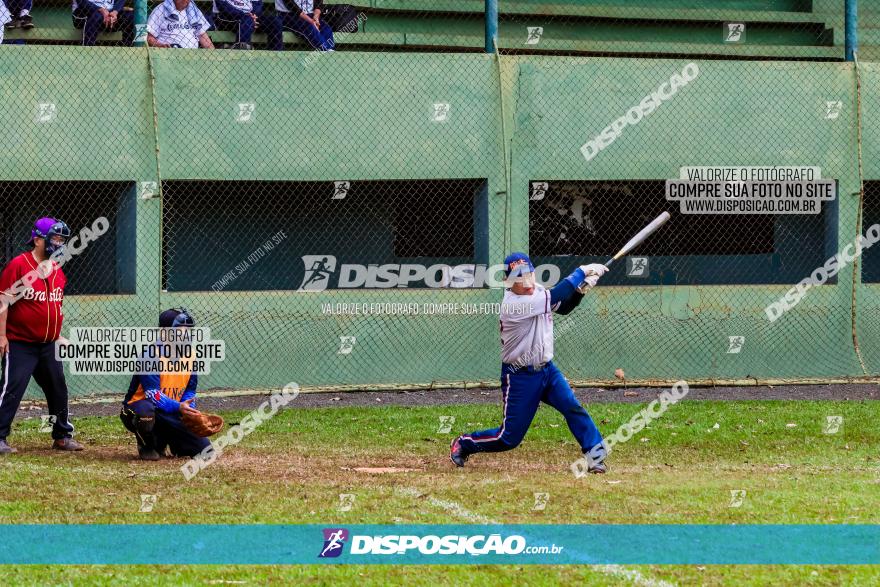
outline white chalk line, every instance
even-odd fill
[[[397,487],[394,491],[397,495],[416,498],[426,497],[430,504],[463,519],[490,525],[503,525],[502,523],[465,509],[461,504],[452,501],[442,500],[421,492],[415,488],[407,487]],[[592,569],[601,573],[625,579],[636,585],[644,587],[676,587],[675,584],[660,580],[656,580],[646,576],[636,569],[629,569],[620,565],[590,565]]]

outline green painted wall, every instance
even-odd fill
[[[0,139],[0,180],[108,179],[150,183],[162,180],[290,180],[484,178],[488,181],[489,255],[497,263],[508,249],[528,246],[528,180],[667,179],[685,165],[815,165],[840,182],[838,229],[842,246],[856,235],[859,185],[855,70],[847,64],[704,61],[697,79],[587,164],[579,147],[685,65],[685,61],[530,57],[437,54],[335,53],[307,63],[307,54],[292,53],[118,50],[4,46],[0,110],[8,128]],[[293,380],[305,385],[392,384],[493,380],[498,374],[497,320],[491,316],[400,316],[346,317],[321,315],[322,302],[498,302],[496,291],[161,292],[162,199],[138,193],[136,206],[136,295],[70,297],[65,305],[68,325],[152,325],[160,308],[185,304],[226,343],[229,359],[203,380],[206,387],[275,387]],[[852,343],[852,270],[845,270],[836,284],[815,288],[795,310],[771,325],[764,317],[763,308],[789,286],[615,287],[597,289],[574,315],[557,319],[557,359],[572,380],[608,380],[619,366],[633,379],[794,379],[864,376]],[[861,65],[865,177],[878,180],[880,66]],[[869,373],[880,372],[880,285],[856,287],[858,337]],[[70,378],[76,394],[122,391],[126,378]],[[35,122],[38,103],[55,103],[58,117],[47,123]],[[450,120],[440,123],[431,120],[434,103],[450,103]],[[252,122],[237,122],[240,103],[256,104]],[[357,337],[353,353],[338,355],[340,336]],[[743,352],[727,354],[729,336],[746,336]],[[826,120],[826,101],[842,101],[840,117]]]

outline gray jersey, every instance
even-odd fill
[[[500,315],[502,352],[502,362],[522,366],[535,366],[550,361],[553,357],[553,325],[552,308],[550,302],[550,292],[540,285],[536,285],[532,295],[516,295],[509,289],[505,291]]]

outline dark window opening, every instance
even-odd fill
[[[106,217],[109,223],[109,231],[92,242],[79,254],[71,258],[63,267],[68,279],[65,295],[135,294],[136,258],[135,204],[136,200],[134,184],[130,182],[82,181],[25,181],[21,182],[0,182],[0,257],[4,266],[15,256],[31,248],[27,245],[35,219],[46,216],[62,220],[70,227],[72,236],[79,235],[83,228],[91,228],[98,217]]]
[[[603,262],[612,256],[633,236],[663,211],[670,211],[672,219],[629,256],[648,260],[635,263],[648,269],[628,275],[624,260],[605,280],[606,284],[630,285],[778,284],[795,283],[807,276],[828,257],[825,253],[836,249],[837,202],[825,203],[820,214],[813,215],[687,215],[679,213],[679,203],[665,200],[665,180],[613,181],[536,181],[530,183],[529,223],[530,249],[534,263],[556,263],[565,273],[586,262]]]
[[[880,181],[865,181],[865,189],[862,228],[862,235],[873,225],[880,223]],[[880,246],[876,245],[862,251],[862,282],[867,283],[880,283]],[[854,241],[855,237],[846,240]]]
[[[339,269],[343,264],[372,265],[415,263],[427,265],[485,262],[488,249],[486,239],[487,195],[485,179],[455,179],[447,180],[405,180],[313,182],[249,182],[169,181],[163,183],[163,288],[169,291],[295,290],[302,288],[316,262],[321,271],[328,272],[326,283],[331,290],[339,285]]]

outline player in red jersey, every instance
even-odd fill
[[[0,274],[0,370],[0,454],[17,452],[6,441],[13,420],[32,375],[46,396],[52,425],[53,448],[66,451],[82,450],[83,446],[72,438],[74,428],[69,421],[68,392],[62,365],[55,356],[55,341],[59,338],[63,319],[62,307],[66,278],[60,266],[54,259],[59,258],[71,232],[66,224],[53,218],[41,218],[36,221],[29,243],[34,248],[12,259]]]

